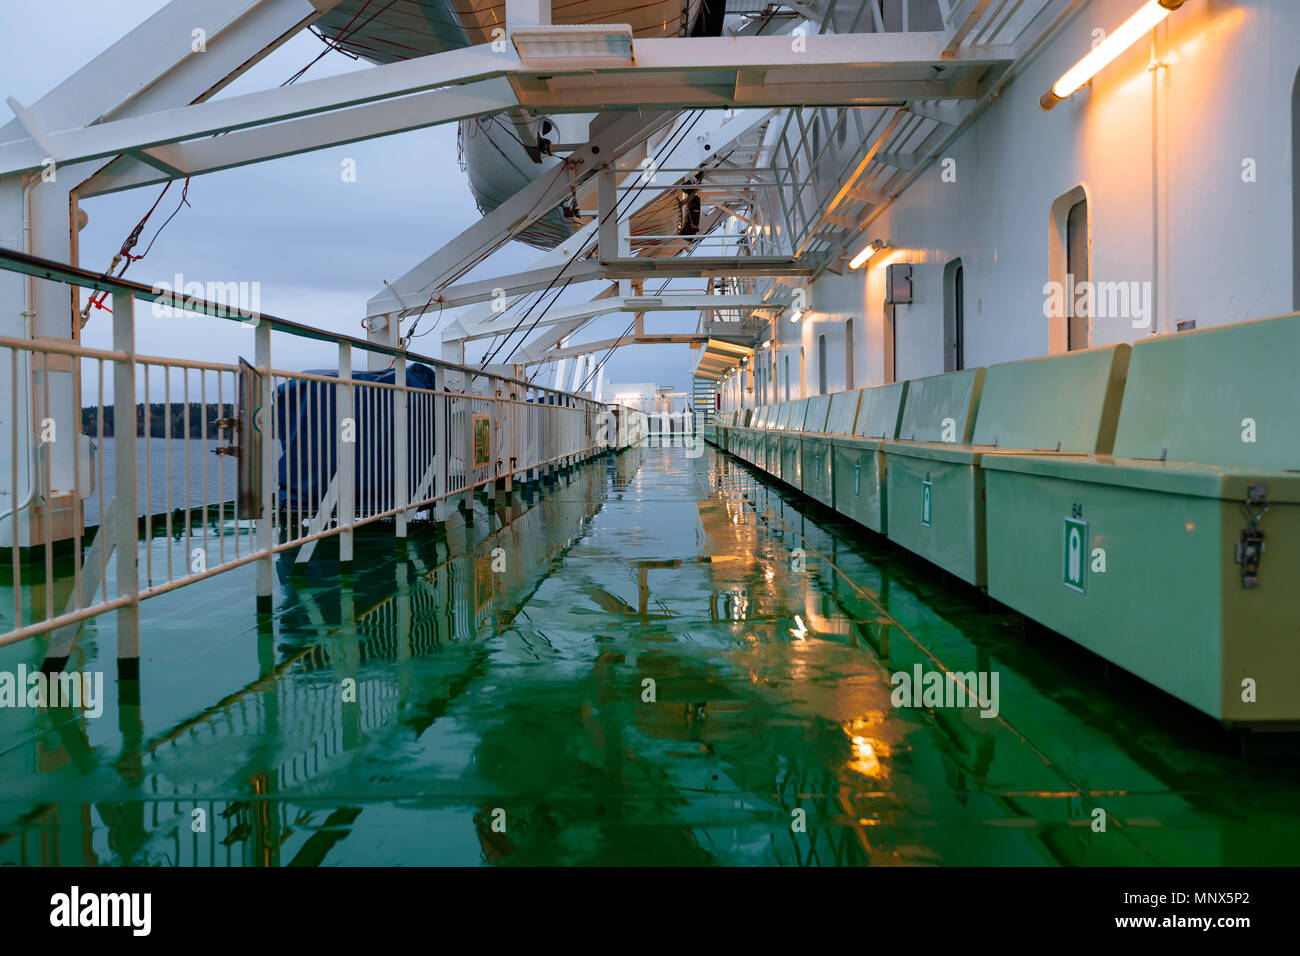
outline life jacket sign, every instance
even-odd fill
[[[1086,593],[1086,576],[1088,549],[1088,527],[1087,522],[1071,517],[1065,517],[1064,523],[1063,566],[1063,585],[1080,593]]]

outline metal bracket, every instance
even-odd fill
[[[1242,566],[1242,585],[1244,589],[1252,589],[1257,586],[1260,561],[1265,550],[1264,532],[1257,527],[1259,521],[1270,507],[1267,501],[1267,486],[1263,483],[1252,483],[1248,485],[1246,500],[1241,507],[1250,527],[1243,530],[1235,548],[1235,562]],[[1252,507],[1261,508],[1257,512]]]
[[[240,424],[239,418],[220,418],[213,423],[217,431],[230,430],[234,432],[237,441]],[[213,453],[219,456],[239,457],[239,446],[237,445],[219,446],[214,448]]]

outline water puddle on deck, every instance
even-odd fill
[[[473,525],[436,539],[418,524],[400,556],[389,533],[359,535],[353,579],[341,582],[326,543],[303,576],[291,576],[291,554],[278,563],[274,616],[257,621],[252,568],[241,568],[143,604],[140,701],[118,699],[112,615],[87,626],[69,667],[105,675],[102,714],[0,707],[0,865],[699,864],[1291,864],[1300,848],[1294,805],[1300,774],[1294,738],[1274,738],[1242,758],[1238,737],[1079,650],[788,490],[782,492],[712,449],[693,459],[679,447],[635,449],[581,466],[556,483],[492,509],[480,501]],[[968,674],[976,699],[897,700],[895,674],[930,679],[945,687]],[[0,649],[0,672],[40,667],[43,640]]]

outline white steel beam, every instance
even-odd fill
[[[173,0],[27,109],[32,121],[42,129],[63,131],[133,115],[152,113],[210,97],[341,0]],[[0,143],[25,139],[22,123],[14,119],[0,128]],[[202,30],[202,49],[196,49],[195,30]]]
[[[78,192],[85,197],[256,163],[337,145],[423,128],[505,110],[517,105],[517,100],[507,80],[499,78],[469,83],[447,89],[310,116],[217,137],[146,148],[133,153],[141,162],[116,161],[97,173]]]
[[[540,68],[525,63],[509,48],[500,53],[485,44],[263,91],[91,125],[50,123],[33,107],[33,119],[46,133],[47,146],[67,162],[93,159],[228,132],[495,77],[510,76],[521,104],[531,109],[588,113],[606,108],[760,105],[779,106],[821,103],[865,104],[978,95],[967,74],[1007,63],[1013,51],[999,47],[966,48],[945,59],[946,33],[811,35],[796,53],[787,37],[651,38],[634,41],[633,65],[612,65],[581,57]],[[20,127],[0,138],[0,176],[38,169],[49,153]],[[349,142],[358,136],[343,123],[337,142]]]
[[[490,43],[296,84],[78,128],[57,127],[47,135],[50,146],[69,162],[127,153],[132,150],[198,138],[460,84],[505,75],[510,62],[518,60],[510,53],[494,53]],[[34,156],[42,150],[26,135],[0,142],[0,175],[40,168],[42,156]],[[349,135],[345,127],[339,131],[345,142]]]
[[[651,333],[647,334],[628,334],[614,338],[608,338],[559,348],[540,356],[529,356],[520,364],[526,366],[541,364],[587,355],[594,352],[603,351],[635,344],[678,344],[708,341],[709,336],[701,333]]]
[[[600,315],[619,312],[696,311],[708,309],[729,309],[742,311],[772,308],[771,303],[756,295],[718,295],[677,293],[660,296],[612,296],[594,299],[584,303],[551,308],[534,323],[540,327],[581,319],[587,320]],[[511,331],[519,320],[513,316],[502,316],[491,321],[479,324],[467,333],[459,329],[449,329],[443,332],[443,341],[486,338]]]
[[[672,116],[662,113],[645,114],[632,111],[614,117],[587,145],[566,159],[568,174],[554,172],[544,173],[397,280],[367,303],[367,315],[371,317],[399,312],[405,302],[410,307],[421,308],[429,297],[428,291],[454,280],[474,265],[506,237],[515,235],[569,197],[573,189],[596,172],[604,157],[614,158],[670,120]]]
[[[736,110],[729,116],[722,113],[704,116],[692,130],[693,135],[684,137],[664,156],[656,157],[662,169],[696,169],[726,153],[727,148],[767,120],[772,112],[768,110]],[[369,301],[368,309],[404,310],[408,314],[429,300],[434,270],[430,264],[449,255],[445,247],[397,281],[402,299],[411,305],[408,309],[394,296],[386,304],[387,290]],[[554,249],[546,253],[534,263],[534,270],[555,270],[568,279],[571,268],[581,282],[587,273],[578,258],[595,243],[599,223],[592,221]],[[499,311],[494,305],[483,303],[452,319],[444,334],[444,349],[451,338],[464,340],[474,334],[483,323],[490,321]],[[620,211],[620,216],[629,218],[659,195],[658,190],[648,188],[634,193]],[[628,260],[650,270],[658,260],[639,257]],[[507,293],[506,307],[517,300],[518,296]],[[698,266],[693,273],[688,265],[688,274],[699,275]]]
[[[488,279],[462,283],[446,288],[434,297],[433,303],[445,309],[454,308],[487,301],[502,292],[507,297],[544,289],[560,277],[562,265],[531,269]],[[577,283],[601,279],[602,275],[599,263],[594,260],[581,260],[564,269],[563,278]]]
[[[948,39],[943,52],[944,56],[949,57],[955,55],[968,35],[972,31],[986,11],[993,0],[958,0],[957,5],[951,9],[946,20]]]

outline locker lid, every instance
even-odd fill
[[[971,439],[976,408],[978,404],[986,370],[982,366],[908,381],[901,419],[896,437],[901,440],[927,442],[947,441],[946,431],[951,431],[955,444],[968,444]]]

